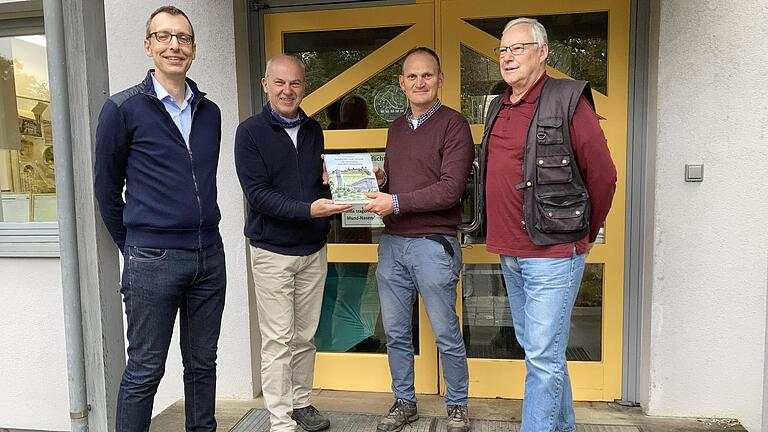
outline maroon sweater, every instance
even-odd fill
[[[400,209],[399,213],[384,217],[385,233],[409,237],[417,237],[435,234],[456,235],[458,225],[461,221],[461,210],[460,199],[463,194],[474,156],[474,146],[467,120],[458,112],[443,105],[420,126],[414,130],[409,127],[405,116],[398,117],[391,125],[388,132],[384,167],[389,179],[383,191],[397,195]]]

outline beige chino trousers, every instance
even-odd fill
[[[327,246],[312,255],[304,256],[293,256],[283,255],[251,246],[252,272],[254,282],[260,332],[262,337],[261,360],[261,371],[262,389],[265,406],[269,412],[272,432],[296,431],[296,422],[290,417],[294,409],[303,408],[310,404],[309,399],[313,382],[315,354],[316,349],[313,340],[319,321],[327,269]]]

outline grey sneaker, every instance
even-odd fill
[[[449,405],[447,408],[448,419],[447,426],[447,432],[466,432],[470,431],[470,424],[467,413],[467,407],[459,405]]]
[[[377,432],[392,432],[401,431],[404,426],[418,420],[417,406],[402,399],[397,399],[386,416],[377,424]]]
[[[324,416],[314,407],[311,405],[302,408],[294,409],[291,418],[300,426],[305,430],[310,432],[319,431],[328,428],[330,425],[330,421]]]

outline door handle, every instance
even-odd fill
[[[469,233],[478,229],[482,225],[481,214],[482,209],[479,208],[479,204],[480,184],[479,180],[480,174],[480,168],[478,160],[474,160],[472,164],[472,177],[473,179],[472,184],[473,206],[474,210],[472,219],[470,222],[461,224],[458,226],[458,230],[465,233]]]

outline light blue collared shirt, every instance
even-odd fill
[[[185,98],[181,106],[177,104],[176,100],[172,97],[152,74],[154,89],[158,99],[161,100],[166,110],[181,133],[185,141],[187,147],[189,148],[189,137],[191,129],[191,108],[190,104],[193,94],[189,84],[186,84]]]

